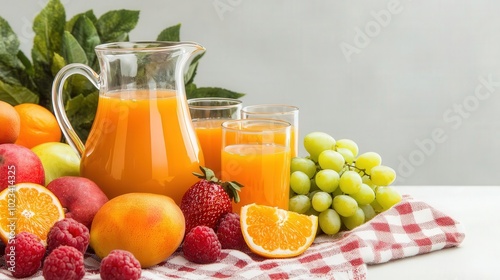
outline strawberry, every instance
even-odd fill
[[[200,168],[204,174],[192,173],[201,179],[188,189],[184,195],[181,201],[180,207],[185,217],[186,225],[185,233],[187,233],[193,228],[197,226],[207,226],[215,230],[220,217],[227,213],[232,212],[232,198],[237,203],[239,200],[238,192],[242,186],[236,182],[222,182],[215,176],[212,170],[201,166]]]

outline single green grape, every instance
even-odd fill
[[[343,172],[341,176],[340,175],[339,185],[342,191],[347,194],[352,194],[357,192],[361,189],[362,180],[361,176],[356,172],[351,170],[346,170],[348,171]]]
[[[375,193],[371,187],[363,183],[359,191],[349,195],[352,197],[357,201],[358,205],[366,205],[371,203],[375,198]]]
[[[296,195],[289,199],[289,210],[297,213],[302,214],[306,213],[311,207],[311,202],[308,196],[306,195],[300,194],[302,195]]]
[[[354,162],[355,157],[350,149],[346,148],[337,148],[336,151],[341,154],[344,159],[345,162],[350,164]]]
[[[332,196],[328,193],[321,191],[317,191],[313,196],[311,200],[312,207],[313,207],[315,211],[321,212],[329,208],[332,204]]]
[[[340,139],[336,141],[336,149],[343,148],[349,149],[352,153],[354,158],[355,157],[358,155],[359,149],[357,143],[350,139]]]
[[[337,189],[339,185],[340,176],[339,175],[336,171],[329,169],[325,169],[317,172],[315,176],[315,182],[319,189],[320,189],[325,192],[330,193],[331,193]]]
[[[353,215],[346,217],[341,217],[341,220],[347,229],[351,230],[358,226],[362,225],[365,221],[365,216],[364,211],[360,208],[358,207]]]
[[[395,170],[390,167],[383,165],[378,165],[380,166],[376,166],[371,169],[371,180],[374,185],[381,186],[388,186],[394,182],[396,178],[396,174]]]
[[[358,205],[356,201],[351,197],[347,195],[338,195],[333,198],[333,209],[340,215],[346,217],[353,215],[354,215],[358,207]]]
[[[335,144],[336,142],[334,138],[328,134],[323,132],[311,132],[306,135],[303,142],[305,150],[309,153],[311,159],[316,162],[318,161],[319,154],[325,150],[329,150],[335,148]]]
[[[339,172],[343,169],[345,162],[344,158],[339,152],[332,150],[326,150],[322,152],[321,152],[318,158],[318,162],[319,166],[323,169],[331,169],[337,172]]]
[[[355,161],[355,166],[359,169],[363,170],[366,174],[371,174],[371,170],[372,168],[381,164],[382,160],[381,156],[377,153],[373,152],[367,152],[358,156]]]
[[[376,196],[376,200],[385,211],[401,201],[402,197],[400,193],[393,187],[387,186],[383,186],[385,187],[378,187],[375,192]]]
[[[293,192],[297,194],[305,194],[309,193],[311,185],[311,181],[309,177],[304,172],[300,171],[294,171],[290,176],[290,187]]]
[[[366,205],[360,205],[359,207],[363,210],[365,217],[365,222],[370,220],[377,215],[373,207],[369,204]]]
[[[325,234],[332,235],[338,233],[342,225],[340,217],[336,211],[330,208],[319,213],[318,218],[318,222],[321,229]]]
[[[291,159],[290,172],[291,174],[295,171],[301,171],[308,175],[309,178],[313,178],[316,172],[317,168],[315,163],[311,159],[302,157],[295,157]]]

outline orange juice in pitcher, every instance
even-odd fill
[[[81,64],[70,64],[61,69],[54,81],[52,96],[55,114],[65,137],[69,144],[82,155],[80,167],[81,175],[94,181],[110,199],[119,195],[132,192],[143,192],[163,194],[172,197],[179,205],[184,192],[199,179],[191,173],[200,171],[199,166],[204,164],[203,155],[190,118],[185,93],[183,76],[185,68],[194,55],[204,51],[203,47],[191,42],[119,42],[97,46],[96,51],[102,72],[98,75],[88,66]],[[96,115],[86,143],[82,143],[74,131],[66,115],[62,99],[65,79],[74,74],[81,74],[90,80],[99,90],[99,95]]]
[[[143,90],[141,91],[118,92],[99,97],[99,105],[92,131],[87,140],[86,149],[82,157],[81,170],[81,175],[93,179],[96,184],[106,186],[116,186],[105,191],[109,197],[114,197],[120,194],[138,191],[138,185],[141,191],[164,194],[166,183],[176,186],[193,185],[198,179],[184,170],[199,171],[198,155],[191,149],[187,149],[185,143],[192,141],[183,130],[189,120],[176,118],[178,102],[175,91],[157,91],[153,93]],[[181,188],[173,188],[167,192],[175,200],[180,201],[185,190]],[[148,98],[152,94],[156,95],[155,99]],[[167,157],[173,159],[171,163],[167,162]],[[107,162],[104,167],[100,162]]]

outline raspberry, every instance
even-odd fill
[[[141,266],[139,262],[132,253],[122,250],[112,250],[107,256],[102,259],[100,267],[100,275],[102,280],[136,280],[140,278],[141,274]]]
[[[43,275],[44,279],[49,280],[79,280],[83,278],[85,274],[84,263],[84,256],[82,252],[75,248],[67,245],[62,245],[55,249],[45,258],[43,266]]]
[[[240,220],[240,216],[236,213],[228,213],[221,217],[216,233],[219,240],[223,249],[235,249],[240,250],[244,248],[246,244],[241,231]]]
[[[47,249],[48,253],[52,252],[53,250],[62,245],[67,245],[75,248],[81,252],[85,253],[88,247],[89,243],[89,231],[87,227],[81,223],[71,218],[64,218],[53,225],[49,232],[47,236]]]
[[[41,266],[46,250],[39,237],[29,232],[22,232],[14,236],[14,239],[9,240],[8,244],[6,245],[4,258],[8,269],[14,277],[21,278],[30,276],[36,273]]]
[[[221,245],[213,229],[207,226],[196,226],[188,232],[185,238],[183,246],[183,253],[186,259],[193,262],[202,264],[211,263],[215,262],[221,254]]]

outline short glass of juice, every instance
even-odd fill
[[[253,203],[277,207],[288,211],[290,167],[291,154],[290,147],[291,126],[288,122],[270,119],[242,119],[226,121],[222,125],[222,150],[221,161],[223,181],[236,181],[243,185],[239,194],[241,202],[233,204],[233,211],[239,213],[242,206]]]
[[[222,122],[233,119],[240,119],[241,115],[242,101],[237,99],[216,97],[209,97],[205,98],[195,98],[187,100],[191,117],[205,160],[205,166],[212,170],[218,178],[220,178],[221,162],[222,136],[222,130],[221,126]]]
[[[257,105],[250,105],[243,107],[241,111],[241,115],[242,119],[253,119],[257,118],[264,119],[275,119],[285,121],[290,123],[292,127],[291,130],[291,156],[295,158],[298,154],[299,125],[299,108],[295,106],[288,105],[282,104],[261,104]]]

